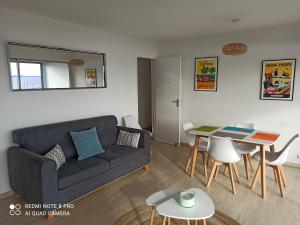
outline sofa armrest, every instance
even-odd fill
[[[56,165],[54,161],[35,153],[19,147],[10,147],[7,152],[8,164],[9,177],[11,188],[17,193],[21,195],[24,199],[30,203],[52,203],[56,198],[58,190],[57,189],[57,176]]]
[[[138,146],[143,148],[147,148],[150,149],[150,132],[146,130],[144,130],[132,128],[120,126],[118,126],[119,130],[128,131],[126,132],[135,133],[140,133],[140,137]]]

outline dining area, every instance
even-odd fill
[[[194,127],[193,122],[187,122],[182,124],[184,132],[190,147],[190,152],[185,164],[185,171],[190,178],[195,177],[195,172],[201,164],[203,175],[205,179],[205,186],[209,188],[220,172],[225,176],[229,175],[232,193],[236,195],[236,183],[240,185],[241,179],[237,164],[242,161],[244,169],[245,178],[248,182],[249,191],[255,191],[259,185],[261,199],[267,199],[267,188],[266,169],[273,170],[274,177],[273,178],[278,185],[278,194],[284,198],[284,187],[288,186],[285,174],[284,165],[287,160],[288,153],[299,137],[299,134],[293,134],[281,149],[276,149],[275,144],[282,137],[282,133],[271,131],[266,131],[255,129],[254,123],[248,123],[238,122],[233,125],[227,126],[204,125],[199,127]],[[200,160],[201,155],[201,163],[197,163],[198,159]],[[258,163],[252,163],[255,159]]]

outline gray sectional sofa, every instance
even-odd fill
[[[150,135],[148,131],[134,129],[117,126],[117,120],[115,116],[103,116],[99,117],[26,128],[13,131],[13,141],[19,146],[10,147],[7,154],[10,185],[12,190],[24,198],[28,203],[45,204],[60,204],[67,203],[130,172],[146,165],[150,163]],[[96,126],[100,141],[106,152],[80,161],[77,160],[77,152],[70,136],[69,131],[79,131],[89,129]],[[138,149],[116,145],[119,129],[141,134],[139,142]],[[56,172],[56,165],[54,161],[42,156],[57,144],[61,146],[65,154],[67,160]],[[46,211],[53,210],[47,207],[42,209]]]

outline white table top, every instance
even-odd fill
[[[190,220],[199,220],[206,219],[210,217],[214,214],[215,210],[215,208],[214,204],[208,195],[198,188],[192,188],[188,190],[195,192],[195,197],[196,205],[193,207],[189,208],[185,208],[179,205],[178,201],[177,199],[178,195],[174,196],[171,198],[159,204],[156,208],[157,213],[160,215],[168,217],[177,219]]]
[[[244,139],[232,138],[232,140],[240,142],[248,143],[258,145],[271,145],[275,143],[278,139],[275,141],[270,141],[257,139],[251,138],[255,133],[259,132],[271,134],[280,135],[280,133],[276,132],[272,132],[266,131],[256,130],[252,133],[240,132],[236,131],[222,130],[226,127],[222,126],[219,127],[211,132],[198,131],[194,129],[190,131],[190,134],[194,135],[198,135],[202,137],[208,137],[216,132],[221,132],[228,133],[245,135],[246,137],[242,138]]]
[[[146,199],[146,204],[149,206],[153,206],[155,207],[169,199],[173,197],[174,197],[179,194],[179,191],[173,190],[161,190],[163,191],[159,191],[153,194]]]

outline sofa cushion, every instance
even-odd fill
[[[130,163],[131,161],[138,160],[145,155],[143,153],[141,149],[142,148],[135,148],[124,146],[116,145],[112,145],[105,148],[105,153],[99,154],[95,156],[95,157],[103,159],[109,162],[110,166],[110,168],[114,168],[122,165]]]
[[[99,141],[99,140],[96,127],[91,128],[91,129],[78,132],[69,131],[72,138],[78,154],[78,160],[82,160],[101,153],[104,153],[104,151]]]
[[[66,188],[89,178],[105,171],[109,169],[109,164],[106,160],[94,157],[92,157],[79,161],[76,159],[70,159],[62,165],[58,171],[58,188],[60,189],[64,189]]]
[[[46,154],[43,156],[50,159],[54,161],[55,161],[57,170],[61,167],[62,164],[66,162],[66,159],[64,154],[60,146],[59,145],[55,145],[55,147]]]
[[[13,141],[21,147],[33,152],[43,155],[47,153],[55,144],[59,144],[64,152],[67,159],[73,158],[77,157],[77,153],[74,145],[69,133],[71,131],[80,131],[89,129],[93,127],[97,127],[97,133],[101,144],[104,148],[115,143],[118,135],[117,120],[115,116],[102,116],[99,117],[77,120],[53,124],[44,125],[33,127],[25,128],[13,131]]]
[[[121,130],[120,129],[119,134],[117,141],[117,145],[128,146],[130,147],[137,148],[138,146],[139,141],[140,137],[140,133],[132,133],[125,131]]]

